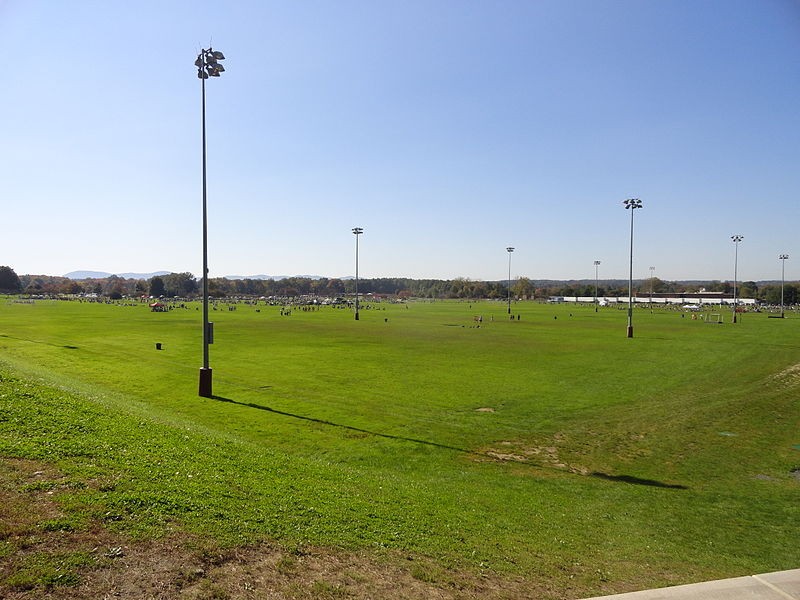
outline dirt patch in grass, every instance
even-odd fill
[[[350,551],[309,546],[289,547],[269,543],[237,548],[223,548],[213,540],[199,538],[176,529],[163,538],[137,542],[105,528],[101,523],[79,518],[62,509],[58,497],[80,487],[53,468],[33,461],[0,459],[0,597],[10,600],[47,599],[91,600],[120,598],[175,599],[321,599],[355,598],[390,599],[528,599],[561,597],[549,584],[491,573],[448,569],[430,558],[383,550]]]
[[[558,448],[554,445],[537,445],[521,442],[501,441],[496,444],[501,448],[492,446],[480,449],[474,454],[474,460],[478,461],[496,459],[494,460],[520,462],[552,469],[556,469],[586,475],[591,471],[581,465],[569,464],[559,456]],[[555,443],[561,442],[562,438],[558,434],[554,438]]]
[[[770,377],[770,379],[785,387],[795,387],[800,385],[800,363],[798,363],[789,367],[778,373]]]

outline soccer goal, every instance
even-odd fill
[[[719,324],[723,323],[722,313],[712,313],[706,315],[705,323],[714,323]]]

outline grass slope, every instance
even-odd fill
[[[800,554],[796,544],[800,484],[790,473],[800,465],[797,389],[800,320],[746,315],[739,325],[706,325],[675,312],[636,310],[636,339],[625,339],[622,311],[519,303],[513,307],[520,320],[509,321],[502,304],[441,302],[363,311],[359,323],[346,311],[329,308],[282,317],[276,307],[213,311],[218,337],[212,349],[216,399],[196,398],[199,316],[195,306],[157,315],[140,306],[39,302],[0,305],[0,357],[7,364],[0,400],[0,455],[52,462],[77,484],[62,500],[76,521],[100,520],[109,528],[142,538],[177,527],[236,545],[274,539],[284,543],[395,550],[433,558],[445,567],[470,569],[551,582],[555,597],[570,597],[796,567]]]

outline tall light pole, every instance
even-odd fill
[[[654,272],[655,268],[654,266],[650,266],[649,268],[650,272],[650,300],[649,298],[650,309],[651,315],[652,313],[653,288],[654,282]]]
[[[506,248],[508,255],[508,286],[507,290],[508,306],[508,314],[511,315],[511,256],[515,249],[514,247],[508,247]]]
[[[595,304],[595,312],[598,312],[598,269],[601,262],[600,260],[594,260],[593,263],[595,267],[595,296],[594,300]]]
[[[781,289],[781,318],[784,318],[784,292],[785,270],[785,260],[789,258],[789,254],[782,254],[778,257],[781,262],[782,266]]]
[[[200,370],[199,389],[199,396],[212,398],[212,370],[209,365],[209,344],[213,342],[212,324],[208,322],[208,273],[207,250],[207,216],[206,121],[205,80],[211,77],[218,77],[226,69],[218,62],[225,59],[223,52],[215,51],[211,48],[202,49],[194,63],[197,68],[197,75],[201,80],[202,112],[202,231],[203,253],[203,366]]]
[[[632,288],[633,253],[634,227],[634,210],[642,208],[642,201],[637,198],[633,199],[627,199],[623,201],[625,208],[631,210],[630,231],[630,258],[629,281],[629,302],[628,311],[627,334],[628,339],[633,337],[632,313],[633,313]]]
[[[743,239],[743,235],[733,235],[731,238],[735,245],[734,279],[733,286],[733,311],[732,322],[737,324],[737,281],[738,259],[738,245]]]
[[[357,227],[352,229],[352,232],[355,236],[356,241],[355,250],[355,320],[359,320],[358,288],[358,243],[359,237],[363,232],[363,228]]]

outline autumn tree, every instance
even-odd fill
[[[84,291],[83,287],[76,281],[72,281],[63,284],[59,289],[59,292],[65,294],[72,294],[70,295],[82,294]]]
[[[526,298],[532,296],[534,293],[534,286],[529,278],[524,276],[518,278],[515,283],[511,287],[511,291],[514,296]]]
[[[649,294],[652,289],[652,293],[664,293],[670,291],[669,286],[666,282],[657,277],[647,278],[643,283],[643,285],[640,289],[643,294],[645,293]]]
[[[119,291],[120,287],[120,278],[115,275],[111,275],[111,276],[101,281],[102,290],[101,293],[104,296],[109,296],[116,291]]]

